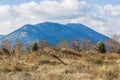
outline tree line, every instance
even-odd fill
[[[23,45],[22,41],[21,41],[17,39],[15,43],[15,45],[11,45],[10,41],[8,40],[6,40],[2,41],[1,47],[1,51],[0,49],[1,53],[4,53],[9,54],[14,53],[20,51],[26,51],[31,52],[35,51],[44,50],[44,48],[56,47],[63,48],[71,49],[79,52],[84,51],[97,51],[101,53],[111,52],[114,53],[120,53],[120,44],[117,42],[116,41],[118,38],[119,37],[115,35],[113,38],[111,38],[104,43],[100,40],[97,44],[93,44],[93,42],[89,39],[82,39],[81,41],[76,39],[74,39],[70,42],[66,41],[68,40],[62,39],[57,45],[51,46],[46,39],[42,39],[41,41],[36,41],[32,43],[30,43],[27,45],[26,46],[25,50],[24,48],[23,50]]]

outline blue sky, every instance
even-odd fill
[[[28,24],[35,24],[40,23],[45,21],[56,22],[64,24],[71,23],[81,23],[105,35],[110,36],[116,34],[120,34],[120,0],[0,0],[0,34],[5,34],[5,35],[19,28],[23,25]]]
[[[8,4],[9,5],[17,5],[15,4],[19,5],[18,4],[26,3],[32,1],[36,1],[37,2],[41,0],[0,0],[0,4],[4,5]]]
[[[89,3],[91,5],[98,4],[102,5],[109,4],[116,5],[120,5],[120,0],[103,0],[105,1],[101,0],[78,0],[81,1],[85,1]],[[13,5],[20,4],[32,1],[37,1],[35,2],[43,1],[41,0],[11,0],[13,1],[9,0],[0,0],[0,4],[5,5],[6,4]]]
[[[97,4],[104,5],[108,4],[117,5],[118,4],[119,5],[120,4],[120,0],[82,0],[85,1],[92,5]]]

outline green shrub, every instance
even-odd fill
[[[104,43],[101,41],[99,41],[97,45],[97,51],[101,53],[105,53],[106,52]]]
[[[32,51],[37,51],[39,48],[37,42],[34,42],[32,45]]]

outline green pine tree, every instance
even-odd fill
[[[37,41],[36,43],[35,41],[32,45],[32,51],[37,51],[39,49]]]
[[[97,44],[97,51],[101,53],[105,53],[106,52],[104,43],[101,41],[100,40]]]

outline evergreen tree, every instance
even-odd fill
[[[34,42],[32,45],[32,51],[37,51],[39,48],[37,42]]]
[[[101,53],[105,53],[106,52],[104,43],[101,41],[99,41],[97,45],[97,51]]]

